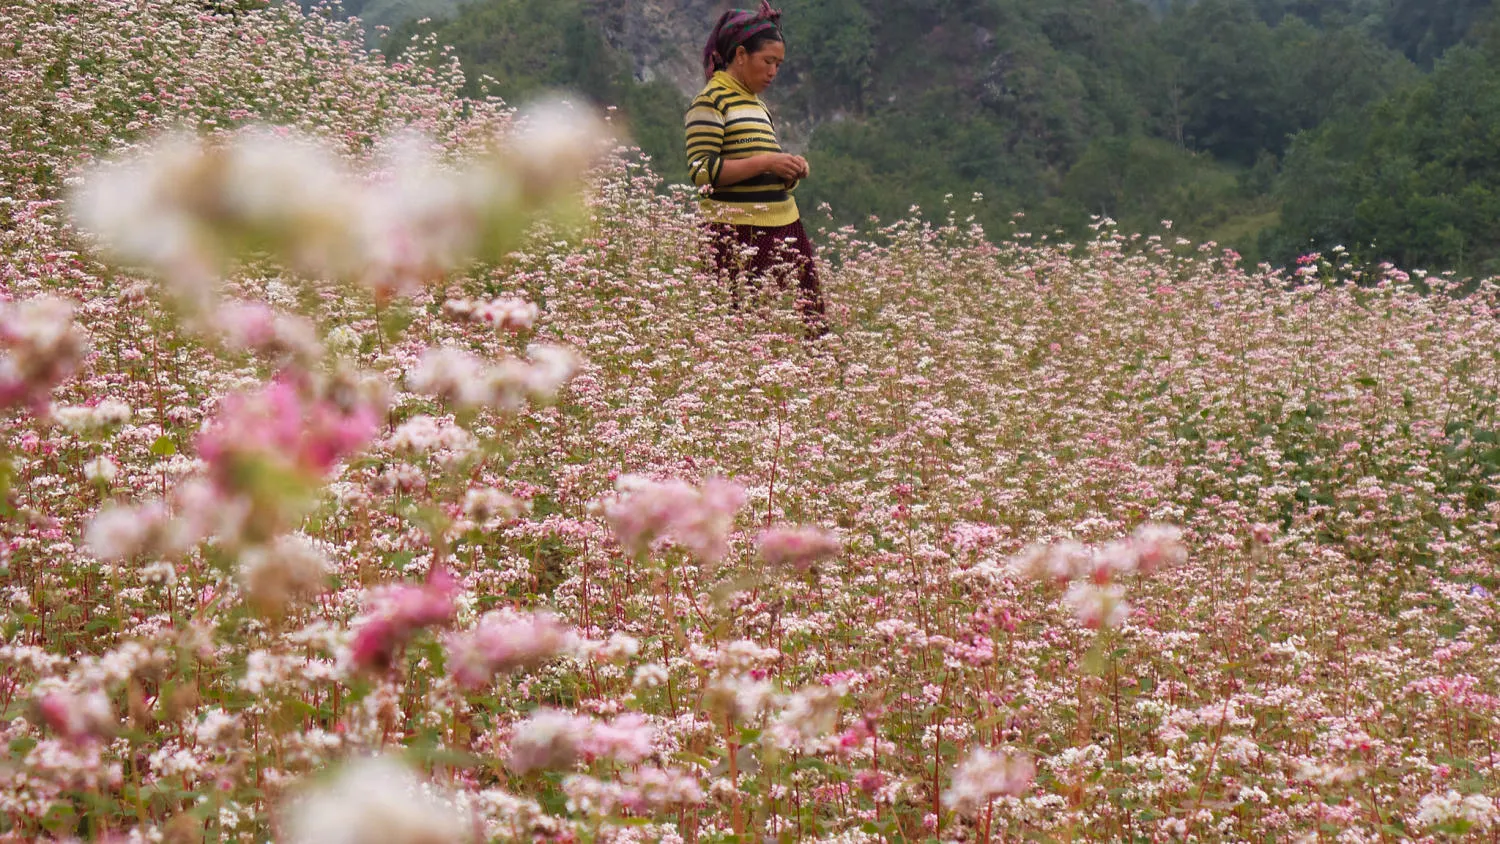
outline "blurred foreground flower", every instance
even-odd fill
[[[328,400],[305,396],[290,381],[276,380],[259,392],[231,395],[224,400],[215,420],[198,439],[199,456],[209,464],[211,475],[225,490],[240,490],[260,472],[266,471],[297,476],[316,482],[340,459],[372,439],[379,423],[378,409],[365,402],[343,408]]]
[[[115,258],[161,272],[180,299],[203,309],[215,299],[217,278],[236,257],[261,250],[303,275],[363,283],[382,297],[409,294],[480,257],[498,257],[512,249],[537,213],[557,211],[563,201],[575,201],[586,171],[613,141],[607,127],[594,111],[553,102],[522,112],[510,137],[499,139],[481,154],[455,164],[431,138],[409,133],[386,145],[388,152],[369,175],[358,174],[329,144],[285,128],[250,127],[224,139],[200,139],[180,134],[164,136],[138,152],[98,166],[87,174],[72,199],[73,215]]]
[[[325,556],[308,538],[298,535],[281,536],[268,545],[250,548],[240,555],[238,573],[241,584],[250,603],[262,614],[278,615],[292,602],[313,597],[322,591],[330,567]]]
[[[519,332],[532,328],[541,311],[536,304],[515,298],[500,298],[485,302],[463,299],[451,299],[444,303],[444,311],[456,317],[469,320],[493,327],[498,332]]]
[[[698,488],[679,480],[660,482],[636,476],[622,476],[617,482],[617,496],[604,505],[605,516],[622,546],[631,554],[641,555],[657,537],[666,536],[685,547],[702,561],[710,564],[717,563],[727,552],[728,535],[733,528],[734,517],[745,501],[745,491],[736,483],[712,476]]]
[[[639,713],[626,713],[609,722],[597,721],[586,716],[544,708],[514,726],[507,766],[518,775],[537,770],[568,768],[581,759],[608,758],[625,765],[637,764],[652,754],[657,732]]]
[[[824,529],[811,526],[796,527],[775,527],[762,532],[758,539],[759,552],[763,560],[772,566],[804,570],[821,561],[838,555],[843,547],[837,535]]]
[[[442,844],[475,841],[474,825],[407,767],[392,759],[380,757],[347,764],[334,781],[311,789],[290,802],[281,841],[285,844]]]
[[[544,403],[551,401],[563,385],[572,377],[578,366],[577,356],[565,347],[547,344],[533,344],[527,348],[528,361],[511,358],[493,364],[461,349],[450,346],[435,347],[425,351],[415,366],[406,373],[405,382],[411,390],[443,400],[459,408],[470,409],[485,407],[509,411],[519,410],[529,401]]]
[[[962,816],[972,817],[998,796],[1020,796],[1029,788],[1035,776],[1035,765],[1028,756],[976,748],[955,770],[950,788],[942,794],[943,804]]]
[[[257,391],[230,395],[222,401],[218,413],[197,438],[199,455],[207,465],[211,496],[219,500],[221,513],[238,512],[237,524],[223,518],[212,530],[224,543],[265,543],[295,527],[335,464],[370,441],[379,425],[382,400],[344,384],[313,385],[282,377]]]
[[[64,739],[73,742],[81,742],[93,739],[104,739],[112,737],[118,724],[107,696],[100,690],[80,695],[63,690],[54,690],[43,693],[34,703],[42,722]]]
[[[523,615],[507,611],[498,611],[485,614],[474,629],[452,635],[447,642],[448,663],[454,679],[463,688],[476,689],[488,684],[496,674],[531,668],[568,650],[576,641],[576,633],[552,615],[544,612]]]
[[[375,611],[357,632],[351,645],[351,657],[354,665],[362,669],[384,670],[389,667],[397,652],[415,633],[424,628],[450,624],[458,610],[454,601],[458,586],[446,568],[435,568],[423,585],[404,584],[390,588],[378,597]]]
[[[0,302],[0,408],[26,404],[33,412],[40,413],[48,406],[48,396],[55,386],[72,375],[88,351],[88,346],[84,333],[72,323],[73,306],[63,299],[52,297],[38,297],[17,302]]]
[[[1124,589],[1116,584],[1102,585],[1086,582],[1078,582],[1069,587],[1063,600],[1080,624],[1089,629],[1105,629],[1118,627],[1129,617],[1130,605],[1124,598]]]
[[[1128,574],[1149,575],[1187,561],[1187,551],[1179,528],[1167,525],[1148,524],[1140,527],[1128,538],[1093,548],[1069,539],[1046,546],[1032,546],[1008,561],[1011,572],[1020,577],[1060,586],[1068,585],[1063,601],[1081,625],[1090,629],[1116,628],[1130,616],[1130,606],[1125,599],[1125,589],[1115,581]]]

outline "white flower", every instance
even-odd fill
[[[117,464],[107,456],[99,456],[85,464],[83,468],[85,477],[92,481],[102,481],[106,483],[112,482],[118,474],[119,468]]]
[[[1117,585],[1101,586],[1090,582],[1080,581],[1070,586],[1063,598],[1064,602],[1074,613],[1080,624],[1091,629],[1113,628],[1119,626],[1129,616],[1130,606],[1124,599],[1124,589]]]
[[[286,844],[366,844],[379,841],[383,844],[446,844],[472,841],[472,828],[455,808],[432,792],[410,769],[391,759],[378,757],[355,762],[346,766],[334,781],[310,791],[291,804],[286,829]]]
[[[520,127],[511,140],[506,164],[520,175],[528,197],[542,202],[567,190],[579,182],[602,148],[610,144],[608,128],[593,111],[558,100],[530,105],[521,117]]]
[[[325,345],[331,352],[341,355],[348,355],[358,351],[362,344],[362,339],[359,333],[348,325],[340,325],[329,332],[324,341]]]
[[[486,403],[489,396],[484,362],[472,354],[451,346],[426,349],[415,368],[406,373],[406,381],[411,390],[463,406],[477,406]]]
[[[166,516],[165,508],[157,501],[140,507],[129,507],[117,505],[109,505],[99,511],[85,530],[85,546],[89,553],[100,560],[121,560],[140,553]]]
[[[634,673],[632,684],[634,688],[655,688],[664,685],[668,679],[668,671],[665,665],[658,663],[649,663],[638,666]]]
[[[1023,755],[998,752],[978,747],[956,768],[950,788],[943,793],[942,798],[945,805],[962,815],[972,816],[996,797],[1004,795],[1017,796],[1025,792],[1035,777],[1035,766],[1031,759]]]
[[[1450,789],[1443,793],[1434,793],[1423,796],[1414,819],[1418,826],[1427,827],[1457,823],[1466,827],[1489,828],[1496,823],[1496,807],[1493,799],[1481,794],[1462,795],[1458,791]]]

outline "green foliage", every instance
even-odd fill
[[[1465,124],[1463,96],[1420,92],[1433,83],[1418,68],[1483,27],[1491,3],[1474,0],[920,0],[785,0],[786,71],[768,96],[785,143],[809,156],[815,172],[797,194],[806,212],[827,201],[839,225],[902,216],[914,205],[936,212],[948,197],[986,196],[972,211],[989,231],[1004,232],[1016,210],[1026,210],[1030,227],[1081,234],[1094,215],[1111,216],[1129,230],[1149,229],[1168,218],[1185,238],[1216,239],[1250,257],[1285,260],[1319,244],[1380,242],[1358,255],[1424,262],[1435,268],[1484,266],[1489,259],[1490,190],[1464,181],[1483,167],[1489,125],[1479,113]],[[668,181],[684,181],[680,114],[689,95],[665,80],[640,81],[640,58],[620,45],[617,18],[638,12],[629,4],[603,15],[596,0],[474,0],[433,25],[403,24],[388,43],[399,46],[426,32],[461,58],[470,92],[520,100],[548,88],[564,88],[616,108],[618,118]],[[441,15],[453,0],[345,0],[345,10],[375,16]],[[679,22],[676,48],[692,56],[701,33]],[[1459,92],[1482,72],[1472,67],[1441,90]],[[1489,51],[1467,61],[1488,65]],[[1429,156],[1430,142],[1448,151]]]
[[[1422,65],[1431,66],[1453,45],[1458,43],[1475,28],[1493,17],[1493,0],[1388,0],[1388,6],[1383,17],[1384,31],[1392,44]]]
[[[1342,243],[1370,260],[1390,260],[1404,267],[1453,268],[1468,273],[1500,272],[1500,117],[1500,73],[1494,47],[1452,50],[1431,76],[1370,108],[1337,119],[1300,139],[1289,157],[1279,193],[1287,212],[1283,224],[1267,238],[1269,251],[1279,257]]]
[[[865,4],[854,0],[828,0],[810,6],[795,20],[789,20],[785,32],[793,48],[805,57],[799,70],[819,83],[807,87],[811,107],[821,110],[835,110],[845,106],[861,111],[865,93],[871,83],[876,56],[874,21]]]
[[[1088,213],[1114,218],[1124,229],[1136,231],[1149,229],[1166,219],[1194,231],[1204,231],[1231,218],[1248,197],[1235,171],[1205,155],[1188,151],[1162,140],[1137,136],[1105,138],[1093,143],[1068,173],[1062,187],[1062,196],[1070,205]]]

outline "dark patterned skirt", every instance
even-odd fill
[[[796,288],[797,308],[810,338],[820,337],[827,332],[825,307],[815,261],[815,250],[800,220],[788,225],[776,227],[708,223],[714,261],[721,281],[729,288],[735,308],[739,307],[744,296],[760,291],[768,280],[784,291]]]

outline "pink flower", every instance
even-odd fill
[[[727,552],[728,535],[732,529],[735,515],[743,505],[745,498],[744,489],[737,484],[717,477],[708,478],[698,489],[680,480],[657,482],[626,475],[616,484],[622,494],[606,506],[605,515],[622,546],[634,555],[644,553],[652,541],[661,536],[668,536],[706,563],[717,563]]]
[[[306,360],[316,359],[322,351],[313,325],[304,318],[280,313],[260,302],[233,302],[220,307],[213,315],[213,322],[225,344],[232,349],[258,351],[273,355],[286,355]]]
[[[1019,796],[1028,789],[1035,776],[1035,765],[1028,756],[977,748],[957,767],[949,789],[943,793],[943,803],[958,814],[971,817],[998,796]]]
[[[446,568],[433,569],[426,583],[420,586],[405,584],[388,591],[373,615],[357,632],[351,645],[351,659],[356,668],[382,670],[389,667],[396,653],[418,631],[425,628],[450,624],[456,613],[455,596],[458,586]]]
[[[567,650],[575,640],[574,632],[549,613],[541,612],[528,615],[518,615],[507,612],[493,612],[484,616],[473,630],[454,635],[448,641],[448,666],[456,683],[467,689],[477,689],[490,682],[496,674],[531,668]]]
[[[1180,565],[1187,560],[1187,550],[1182,540],[1182,530],[1174,526],[1153,524],[1139,526],[1130,539],[1139,554],[1139,571],[1143,574],[1150,574],[1162,568]]]
[[[1040,581],[1062,584],[1095,571],[1093,553],[1081,543],[1069,540],[1046,546],[1033,545],[1011,559],[1010,567],[1018,576]]]
[[[485,302],[460,299],[450,300],[444,304],[444,310],[448,313],[494,327],[498,331],[518,332],[532,328],[539,314],[539,309],[536,304],[515,298],[500,298]]]
[[[706,798],[696,777],[689,773],[675,768],[648,767],[634,768],[625,774],[624,779],[633,786],[639,809],[663,809],[677,806],[702,804]]]
[[[579,757],[581,744],[586,741],[592,729],[592,723],[588,718],[570,713],[543,708],[515,726],[510,743],[507,765],[515,773],[523,775],[534,770],[570,767]]]
[[[769,565],[804,570],[816,563],[838,555],[842,549],[840,539],[833,533],[818,527],[805,526],[801,527],[777,527],[766,530],[758,537],[759,554]]]
[[[855,775],[855,784],[858,789],[868,794],[878,791],[887,781],[886,775],[882,772],[871,770],[862,770]]]
[[[625,713],[606,723],[593,723],[582,746],[583,753],[591,758],[607,757],[625,765],[632,765],[638,763],[651,755],[656,737],[656,730],[640,713]]]
[[[0,408],[21,404],[29,406],[33,412],[39,412],[46,407],[49,394],[54,387],[72,375],[88,351],[87,341],[81,330],[74,326],[72,319],[73,306],[65,300],[52,297],[38,297],[18,302],[0,303]]]
[[[35,704],[42,722],[64,739],[78,743],[112,736],[117,724],[108,699],[103,693],[97,691],[82,695],[56,689],[41,696]]]
[[[1064,596],[1063,601],[1073,612],[1080,624],[1090,629],[1112,628],[1117,627],[1129,616],[1130,606],[1124,599],[1124,589],[1117,585],[1101,585],[1093,582],[1081,581],[1072,585]]]
[[[1269,545],[1273,540],[1275,536],[1275,530],[1271,525],[1263,523],[1257,523],[1251,526],[1251,535],[1254,542],[1259,545]]]
[[[232,489],[244,481],[240,476],[248,461],[265,461],[320,479],[339,459],[365,445],[374,435],[380,422],[374,407],[363,402],[344,409],[325,399],[305,397],[289,380],[277,379],[257,393],[233,395],[225,399],[214,422],[198,438],[199,455],[208,463],[217,482]]]
[[[608,758],[625,765],[635,765],[653,754],[657,732],[639,713],[626,713],[605,724],[581,715],[543,708],[516,725],[513,732],[507,766],[519,774],[541,769],[556,769],[570,767],[580,759]]]

